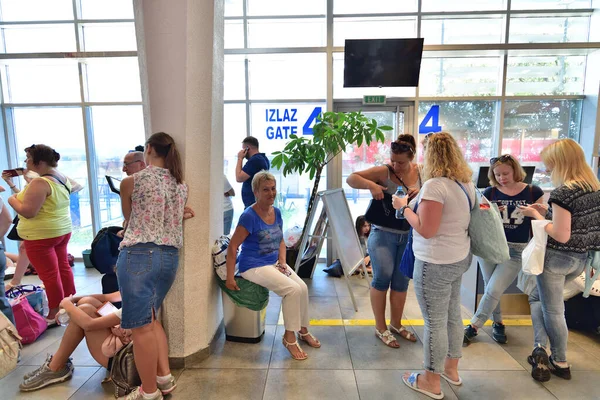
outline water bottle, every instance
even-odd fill
[[[68,313],[67,313],[65,309],[61,309],[58,313],[57,319],[58,323],[62,326],[66,326],[69,322],[70,321],[70,317]]]
[[[395,194],[395,195],[399,197],[403,197],[407,194],[404,191],[402,186],[398,186],[397,190]],[[396,219],[404,219],[404,216],[402,215],[400,210],[396,210],[396,211],[395,215]]]

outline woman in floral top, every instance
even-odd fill
[[[132,329],[135,362],[143,385],[124,398],[128,400],[143,399],[160,399],[175,389],[175,381],[170,372],[168,358],[168,344],[164,330],[155,317],[175,278],[178,266],[179,251],[183,243],[183,219],[193,216],[193,212],[185,207],[189,189],[184,183],[180,156],[172,137],[165,133],[155,133],[147,140],[144,155],[148,167],[123,180],[121,186],[121,198],[123,214],[126,220],[126,227],[117,264],[117,275],[122,295],[122,329]]]

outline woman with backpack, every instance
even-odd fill
[[[497,342],[503,344],[508,343],[500,307],[500,298],[515,279],[521,269],[521,254],[531,237],[531,218],[524,216],[519,206],[543,202],[543,190],[535,185],[527,185],[523,181],[527,175],[517,160],[510,153],[498,157],[491,158],[488,177],[492,186],[486,189],[483,194],[489,201],[498,205],[502,217],[506,238],[509,244],[510,258],[506,263],[496,264],[477,257],[485,283],[485,292],[469,325],[465,326],[463,344],[468,345],[477,336],[479,328],[483,326],[491,316],[493,321],[492,330],[492,338]]]
[[[148,167],[123,180],[120,187],[122,208],[126,224],[116,270],[122,298],[122,328],[132,330],[135,362],[143,385],[121,399],[129,400],[146,399],[163,399],[162,393],[172,391],[175,387],[175,380],[170,372],[168,356],[168,343],[163,327],[156,319],[156,315],[173,283],[178,269],[179,250],[183,245],[183,219],[193,216],[193,212],[185,207],[188,195],[188,186],[184,183],[181,159],[173,138],[166,133],[160,132],[152,135],[147,139],[144,155]]]

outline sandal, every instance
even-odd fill
[[[319,348],[322,346],[321,345],[320,341],[309,332],[305,333],[298,332],[298,339],[306,343],[311,347],[315,348]],[[306,338],[307,336],[311,338],[314,342],[313,343],[309,342]]]
[[[408,378],[403,376],[402,379],[405,385],[412,389],[429,397],[436,400],[440,400],[444,398],[444,394],[442,391],[438,394],[433,393],[423,389],[418,388],[417,383],[418,376],[421,375],[416,372],[410,374]]]
[[[377,337],[384,342],[385,345],[392,348],[398,348],[400,347],[394,335],[388,330],[385,330],[383,333],[379,332],[376,328],[375,332]],[[390,345],[395,342],[397,346]]]
[[[399,327],[401,328],[396,328],[392,325],[390,324],[389,326],[390,330],[400,335],[402,338],[411,342],[416,342],[417,340],[415,335],[404,327],[404,326]]]
[[[298,360],[306,360],[308,357],[301,348],[297,340],[291,343],[286,341],[284,336],[282,340],[282,342],[285,347],[290,353],[293,359]],[[296,355],[296,356],[290,351],[289,346],[297,346],[298,349],[301,353],[301,355]]]

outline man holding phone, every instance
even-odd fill
[[[244,203],[244,207],[247,208],[255,202],[255,197],[253,192],[251,183],[254,175],[262,170],[268,171],[270,168],[270,163],[265,154],[259,152],[259,144],[257,139],[251,136],[247,136],[242,142],[242,149],[238,153],[238,158],[236,168],[236,181],[242,183],[242,199]],[[248,160],[245,165],[242,166],[244,158]]]

